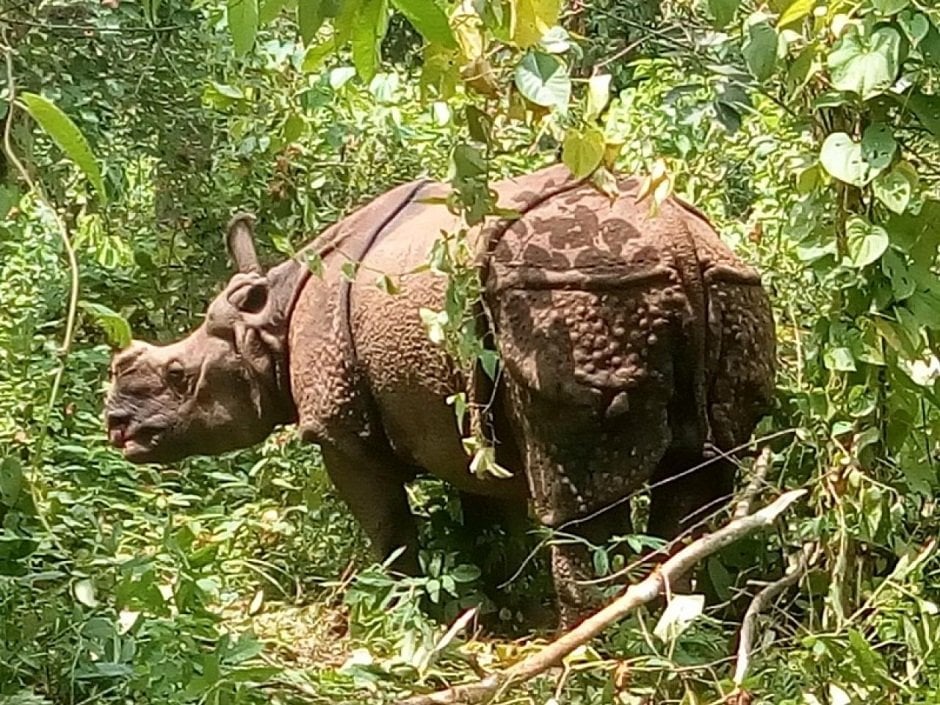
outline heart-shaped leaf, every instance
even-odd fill
[[[846,225],[846,241],[850,263],[857,268],[863,268],[880,259],[887,249],[889,244],[888,235],[884,228],[872,224],[861,218],[854,218]]]
[[[862,36],[857,29],[850,29],[842,36],[828,57],[828,65],[833,86],[840,90],[857,93],[865,100],[885,92],[893,85],[899,70],[900,34],[891,27],[882,27],[868,36]]]
[[[936,139],[940,140],[940,96],[921,93],[917,92],[910,95],[906,100],[902,99],[916,116],[923,126],[931,132]]]
[[[828,173],[841,181],[859,187],[866,185],[884,168],[877,170],[865,160],[862,145],[853,141],[849,135],[840,132],[829,135],[824,142],[820,154],[820,160],[823,166]]]
[[[873,191],[876,198],[892,211],[899,214],[906,210],[910,202],[913,191],[913,185],[904,171],[900,169],[895,169],[890,172],[882,174],[873,182]]]
[[[759,80],[765,80],[772,75],[776,62],[777,55],[778,37],[776,30],[766,21],[753,21],[747,28],[747,36],[743,45],[742,51],[749,70]]]
[[[563,113],[566,109],[571,95],[571,81],[564,63],[555,56],[539,52],[530,52],[517,65],[514,76],[515,84],[523,96],[532,103],[545,107],[552,107]]]
[[[583,178],[589,175],[598,167],[604,155],[605,141],[603,133],[594,127],[583,132],[576,130],[570,130],[566,136],[563,145],[562,160],[576,178]]]

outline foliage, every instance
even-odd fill
[[[637,172],[652,205],[673,191],[702,207],[741,255],[759,266],[774,302],[780,353],[779,406],[760,430],[774,449],[774,488],[811,487],[806,509],[776,534],[744,540],[708,562],[697,582],[706,604],[672,621],[643,610],[566,663],[559,680],[538,679],[501,698],[579,703],[714,702],[732,690],[726,656],[755,581],[775,579],[804,547],[815,557],[809,575],[758,624],[765,635],[745,687],[760,703],[931,702],[940,688],[938,518],[940,411],[938,220],[940,216],[940,11],[922,0],[657,2],[513,0],[460,3],[369,0],[83,1],[25,4],[0,3],[4,51],[10,50],[21,105],[1,108],[13,145],[46,195],[28,191],[7,158],[0,176],[0,570],[0,703],[165,702],[381,702],[511,663],[538,645],[474,637],[473,604],[506,627],[518,609],[546,594],[537,577],[516,578],[505,614],[494,606],[459,540],[447,490],[431,482],[413,496],[424,519],[424,577],[393,582],[381,567],[368,567],[356,525],[333,496],[316,455],[283,429],[257,450],[160,469],[130,467],[105,447],[99,411],[110,346],[130,337],[171,340],[199,319],[210,293],[228,275],[219,233],[230,211],[245,206],[258,212],[264,257],[283,257],[363,200],[419,173],[451,180],[450,206],[470,225],[505,214],[490,192],[491,180],[558,159],[605,191],[614,172]],[[471,315],[480,293],[465,229],[441,239],[429,264],[450,282],[445,310],[424,312],[430,330],[465,367],[496,368]],[[80,324],[46,431],[45,420],[70,291],[51,206],[66,224],[81,266]],[[308,635],[278,636],[294,610],[312,610]],[[624,567],[608,546],[594,546],[595,566],[601,577]],[[455,408],[473,408],[465,390],[454,389]],[[393,294],[397,283],[376,271],[376,284]],[[642,537],[618,537],[637,551]],[[471,446],[485,466],[486,444]]]

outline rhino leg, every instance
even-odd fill
[[[695,529],[696,525],[712,513],[720,509],[733,495],[736,468],[733,462],[716,454],[709,456],[699,451],[687,450],[669,450],[653,475],[647,534],[667,540],[672,540],[687,531]]]
[[[321,450],[326,470],[338,493],[362,527],[370,541],[372,549],[378,560],[383,560],[401,547],[405,549],[391,566],[392,570],[407,575],[419,574],[417,530],[414,517],[410,510],[404,484],[412,477],[401,465],[361,449],[355,450],[345,447],[341,450],[334,445],[322,445]]]

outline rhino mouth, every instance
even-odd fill
[[[168,429],[167,424],[157,423],[136,423],[120,421],[110,421],[108,428],[108,439],[111,446],[121,451],[125,458],[133,462],[145,462],[155,454],[156,450]]]

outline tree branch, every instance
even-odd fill
[[[746,677],[750,664],[750,660],[753,649],[754,634],[759,614],[780,594],[799,580],[806,572],[809,566],[809,551],[804,547],[797,565],[790,573],[771,583],[758,592],[752,600],[745,614],[742,624],[737,652],[737,659],[734,677],[735,691],[729,699],[729,703],[745,703],[750,702],[750,697],[741,687]]]
[[[742,494],[741,499],[737,502],[732,516],[736,519],[747,516],[752,512],[754,501],[762,486],[768,473],[771,464],[772,454],[769,447],[765,446],[754,463],[751,477]]]
[[[724,527],[693,542],[670,558],[641,582],[628,587],[624,594],[568,632],[562,635],[540,652],[529,657],[507,671],[493,674],[479,681],[471,682],[434,693],[415,696],[399,701],[399,705],[450,705],[460,703],[469,704],[482,702],[499,690],[516,683],[528,680],[561,662],[563,658],[639,607],[653,601],[665,592],[667,584],[674,582],[704,559],[748,534],[771,525],[792,503],[806,494],[806,490],[794,490],[784,494],[768,506],[748,516],[734,519]]]

